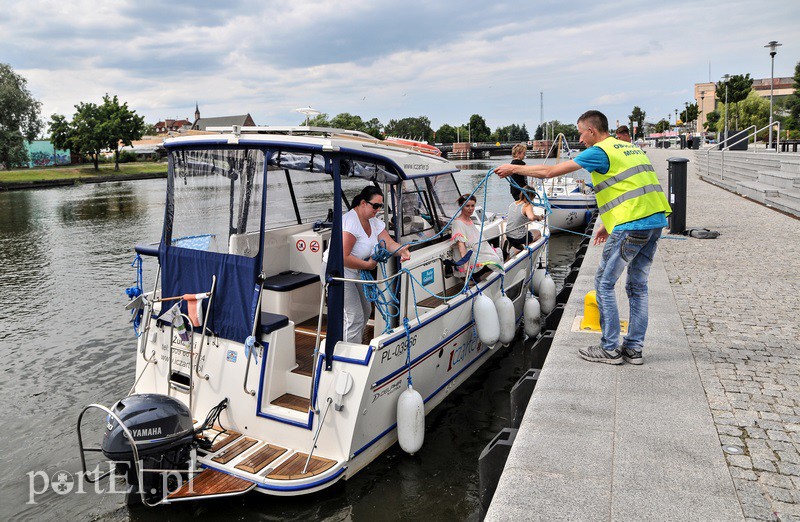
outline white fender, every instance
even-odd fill
[[[542,280],[539,291],[539,295],[542,313],[546,315],[553,311],[556,305],[556,289],[555,284],[549,274]]]
[[[499,340],[501,344],[508,345],[513,341],[516,334],[516,318],[514,305],[509,297],[502,295],[495,302],[499,323]]]
[[[401,448],[406,452],[412,455],[418,451],[422,447],[424,439],[424,426],[425,420],[424,403],[420,394],[409,385],[405,391],[399,396],[397,406],[397,427],[398,441]]]
[[[542,282],[545,277],[546,273],[546,268],[538,268],[534,270],[532,281],[532,288],[535,295],[540,296],[540,287]]]
[[[538,299],[534,295],[529,295],[526,299],[524,305],[524,330],[526,335],[530,337],[535,337],[541,332],[541,311]]]
[[[473,318],[476,324],[477,333],[480,340],[483,344],[490,347],[494,345],[498,342],[500,334],[500,329],[499,320],[496,308],[494,304],[490,298],[483,294],[479,294],[473,301]]]

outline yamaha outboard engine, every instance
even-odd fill
[[[187,407],[177,399],[159,394],[140,394],[126,397],[115,404],[112,410],[121,420],[133,436],[140,461],[138,478],[134,461],[133,450],[123,429],[112,417],[108,415],[107,428],[102,445],[103,455],[117,463],[117,473],[126,475],[128,486],[127,503],[137,503],[140,499],[140,489],[145,491],[148,502],[158,501],[177,486],[182,478],[176,470],[188,470],[196,448],[192,417]]]

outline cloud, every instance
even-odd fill
[[[691,99],[693,83],[707,80],[710,60],[714,80],[726,72],[762,77],[769,73],[769,59],[762,43],[776,38],[784,44],[776,61],[776,75],[790,75],[800,50],[800,3],[790,3],[779,10],[755,9],[748,0],[698,2],[686,0],[654,5],[625,0],[609,5],[578,0],[566,8],[559,2],[514,3],[467,0],[458,3],[372,0],[332,1],[237,0],[223,3],[204,0],[188,3],[147,0],[97,3],[89,0],[33,0],[11,3],[0,20],[1,57],[29,80],[29,87],[44,103],[43,114],[72,114],[74,103],[99,100],[105,92],[118,95],[152,123],[164,117],[190,117],[198,100],[203,116],[251,113],[258,124],[297,124],[302,118],[291,110],[308,104],[331,115],[346,112],[386,121],[427,114],[435,125],[465,123],[472,113],[482,114],[491,127],[524,122],[532,129],[539,123],[539,92],[544,91],[544,118],[572,121],[587,108],[603,109],[611,120],[626,116],[634,104],[651,114],[668,114]]]

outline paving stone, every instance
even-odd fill
[[[741,439],[747,451],[752,469],[747,468],[748,460],[727,458],[746,520],[775,520],[774,510],[783,521],[795,516],[793,509],[798,505],[793,492],[800,492],[800,371],[800,299],[800,277],[782,277],[780,285],[765,285],[763,278],[736,277],[740,271],[728,259],[732,250],[742,259],[755,259],[761,272],[767,274],[800,274],[800,242],[774,239],[793,237],[800,228],[799,222],[698,179],[695,166],[700,160],[696,155],[694,163],[690,157],[687,193],[687,227],[712,226],[723,233],[715,241],[661,241],[659,251],[667,270],[684,327],[721,441],[735,437]],[[778,488],[770,500],[764,500],[758,487],[747,486],[746,495],[741,492],[753,472],[764,487]],[[662,156],[652,155],[657,172],[664,177],[655,159]],[[791,491],[791,501],[780,491]],[[754,236],[747,231],[755,228],[760,232]],[[746,242],[740,240],[745,236],[752,238]]]

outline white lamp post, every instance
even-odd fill
[[[774,80],[774,59],[777,52],[777,47],[783,45],[775,41],[771,41],[764,47],[770,49],[771,63],[771,75],[770,96],[770,100],[769,141],[768,146],[771,150],[773,141],[773,102]]]
[[[730,74],[724,74],[723,78],[725,85],[725,131],[724,140],[727,144],[728,134],[728,82],[730,78]]]

